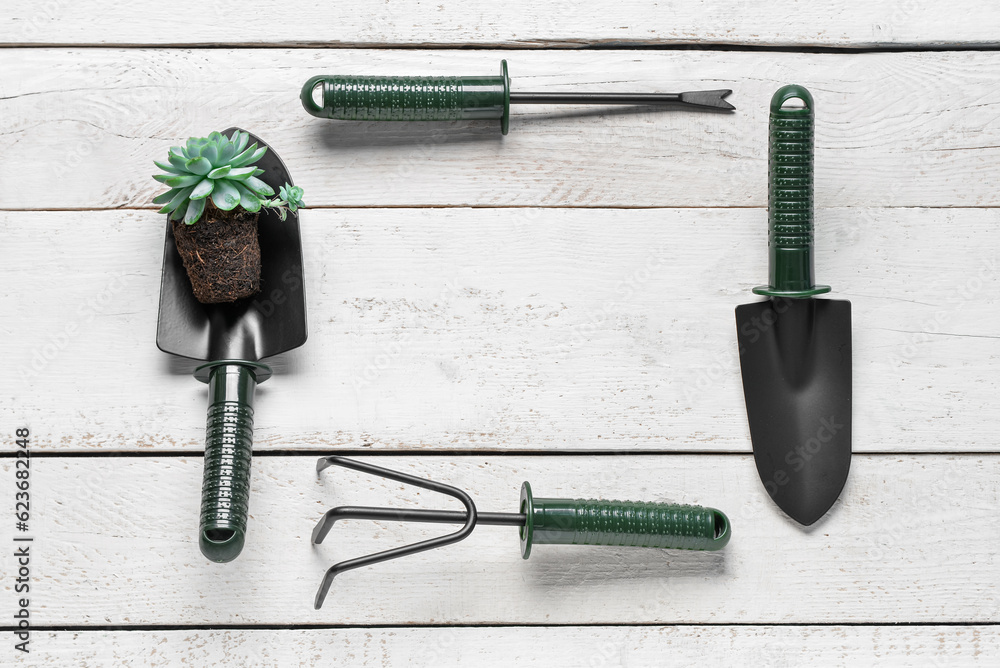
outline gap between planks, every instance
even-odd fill
[[[1000,50],[1000,44],[989,42],[968,44],[924,45],[916,43],[890,45],[886,44],[867,46],[845,46],[841,47],[804,44],[793,46],[710,43],[655,44],[638,42],[611,42],[600,44],[573,42],[549,42],[544,44],[489,42],[477,43],[474,47],[464,43],[433,43],[295,42],[289,41],[266,44],[257,43],[221,42],[213,44],[101,43],[84,44],[64,43],[38,43],[22,42],[0,43],[0,49],[120,49],[205,51],[226,49],[253,50],[267,50],[280,49],[289,50],[306,49],[332,51],[349,50],[460,51],[464,52],[487,51],[532,51],[537,52],[554,51],[563,52],[576,50],[597,51],[634,51],[638,52],[665,51],[812,54],[825,55],[858,55],[888,53],[940,53],[974,51],[991,52]]]
[[[402,450],[371,450],[332,448],[326,449],[283,450],[254,450],[253,458],[270,457],[324,457],[328,456],[355,457],[487,457],[555,457],[580,456],[614,457],[623,456],[680,456],[684,455],[746,457],[747,451],[679,450],[597,450],[591,451],[580,449],[517,450],[503,449],[464,450],[432,449]],[[32,459],[91,458],[184,458],[200,456],[200,451],[169,450],[163,451],[106,450],[96,451],[43,451],[31,453]],[[931,451],[871,451],[853,452],[856,456],[898,458],[902,456],[920,456],[979,457],[1000,456],[1000,451],[957,451],[935,450]],[[17,458],[17,451],[0,452],[0,460]]]
[[[901,621],[890,624],[870,622],[781,622],[769,623],[747,622],[681,622],[665,624],[658,622],[588,622],[574,623],[542,622],[438,623],[390,624],[371,623],[361,624],[322,624],[298,623],[285,625],[281,624],[191,624],[157,625],[153,624],[93,626],[83,625],[71,625],[31,626],[32,632],[140,632],[210,630],[241,631],[350,630],[370,629],[391,630],[426,629],[558,628],[562,629],[583,628],[740,628],[800,628],[804,627],[835,628],[841,627],[862,628],[908,627],[920,628],[946,627],[951,628],[1000,626],[999,621],[957,621],[945,622]],[[13,626],[0,626],[0,633],[16,630]]]

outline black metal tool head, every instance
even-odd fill
[[[812,525],[830,509],[844,487],[851,462],[852,391],[851,305],[849,301],[805,298],[774,298],[761,302],[738,306],[736,310],[737,330],[744,391],[755,462],[763,484],[776,504],[793,519],[804,525]]]
[[[258,230],[261,255],[261,290],[257,295],[227,304],[202,304],[195,299],[190,282],[175,246],[171,223],[167,221],[156,341],[159,349],[167,353],[199,360],[233,359],[255,361],[282,353],[302,345],[307,339],[307,329],[300,230],[297,212],[290,212],[283,222],[273,209],[261,209],[258,221]],[[257,165],[265,172],[259,177],[276,191],[286,183],[293,183],[288,171],[274,149],[250,133],[250,139],[269,149]],[[240,128],[230,128],[222,134],[229,136]]]
[[[722,89],[718,90],[685,92],[680,94],[680,100],[683,104],[710,109],[715,109],[727,111],[735,110],[735,107],[725,99],[728,96],[732,93],[732,89]]]

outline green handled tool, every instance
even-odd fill
[[[663,548],[714,551],[724,548],[732,537],[729,519],[719,510],[697,506],[623,501],[544,498],[534,498],[529,482],[522,483],[518,513],[480,513],[469,495],[455,487],[342,457],[331,456],[318,459],[317,472],[334,465],[378,476],[452,496],[463,503],[466,511],[412,510],[358,506],[341,506],[327,511],[313,530],[312,543],[321,544],[337,520],[352,519],[430,523],[463,524],[462,528],[450,534],[335,564],[326,573],[315,599],[315,609],[321,608],[336,575],[346,571],[456,543],[469,536],[477,525],[510,526],[519,528],[521,557],[528,560],[533,544],[563,544]]]
[[[851,463],[852,379],[851,302],[813,297],[829,292],[831,287],[813,283],[813,180],[814,100],[806,88],[793,85],[780,88],[771,99],[769,138],[769,285],[753,288],[753,292],[769,299],[736,307],[737,332],[745,401],[755,461],[762,482],[776,504],[801,525],[812,525],[830,509],[845,485]],[[792,99],[801,100],[802,107],[785,106]]]
[[[300,97],[303,106],[312,116],[343,120],[380,121],[441,121],[499,119],[502,133],[508,134],[511,104],[593,104],[616,105],[679,105],[699,109],[730,111],[735,107],[723,99],[733,91],[727,89],[678,93],[564,93],[512,92],[506,61],[502,60],[500,76],[401,77],[320,75],[310,78],[303,86]],[[321,105],[315,98],[316,88],[320,88]]]

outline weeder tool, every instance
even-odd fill
[[[736,108],[724,99],[733,91],[726,89],[677,93],[511,92],[506,60],[502,60],[500,76],[433,77],[320,75],[310,78],[303,86],[300,97],[303,107],[312,115],[321,118],[362,121],[429,121],[499,119],[502,134],[508,134],[511,104],[677,105],[697,109],[730,111]],[[314,97],[316,87],[321,89],[322,104],[318,104]]]

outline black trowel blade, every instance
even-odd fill
[[[777,505],[799,524],[811,525],[823,516],[837,500],[847,479],[851,458],[852,355],[850,302],[841,300],[773,298],[766,301],[736,307],[736,314],[740,361],[750,431],[756,465],[763,484]]]
[[[284,222],[274,210],[263,209],[257,221],[261,254],[261,290],[257,295],[228,304],[201,304],[194,297],[190,282],[174,243],[171,225],[167,222],[156,342],[159,348],[168,353],[198,360],[237,359],[255,361],[282,353],[302,345],[307,338],[306,311],[302,266],[302,253],[298,213],[289,213]],[[268,146],[268,151],[257,165],[266,171],[260,178],[277,192],[281,186],[292,181],[287,169],[273,149]],[[250,133],[250,141],[262,146],[268,145]],[[238,128],[230,128],[222,133],[229,137]]]

